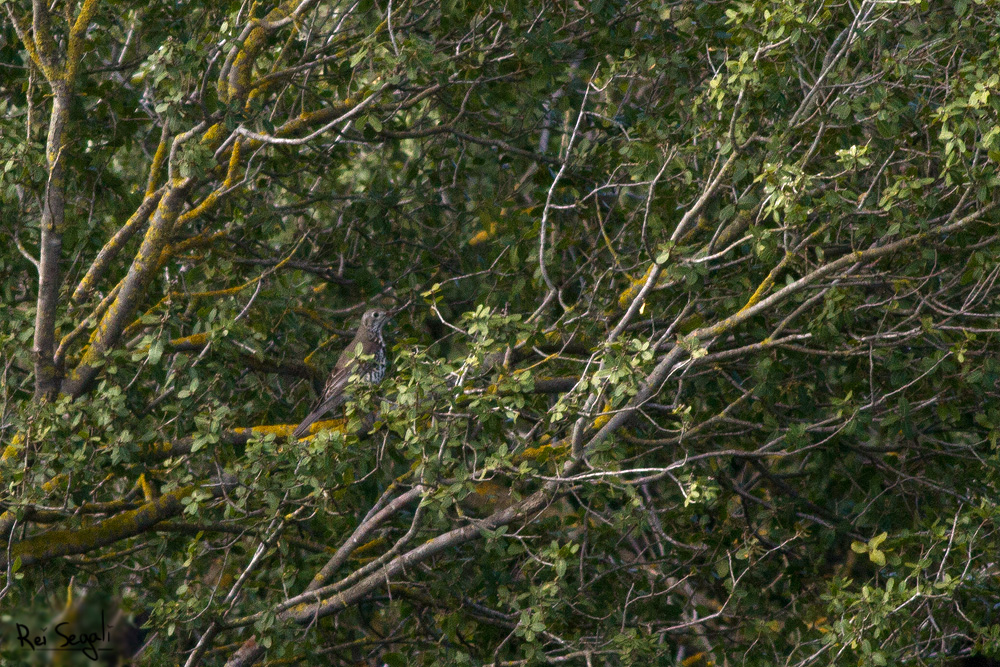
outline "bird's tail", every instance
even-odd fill
[[[293,432],[291,436],[295,439],[299,439],[303,437],[308,433],[309,429],[323,413],[318,410],[314,410],[299,424]]]
[[[306,435],[312,425],[327,413],[343,404],[347,398],[344,394],[340,393],[339,394],[319,403],[296,428],[292,434],[292,438],[299,439]]]

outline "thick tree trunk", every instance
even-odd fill
[[[46,150],[48,174],[41,219],[39,268],[39,282],[33,348],[35,372],[35,400],[48,400],[54,397],[58,388],[59,370],[55,367],[53,357],[55,346],[55,323],[61,277],[60,266],[65,205],[65,164],[67,147],[64,137],[69,114],[70,86],[62,83],[53,86],[54,92]]]

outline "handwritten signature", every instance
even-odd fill
[[[52,629],[58,637],[53,641],[53,646],[49,646],[49,638],[44,634],[49,628],[43,627],[40,632],[33,630],[28,626],[21,623],[16,623],[17,638],[20,648],[28,648],[34,651],[69,651],[82,652],[89,660],[98,661],[99,651],[112,651],[112,648],[98,648],[97,645],[110,640],[110,627],[105,624],[104,611],[101,615],[101,632],[79,633],[70,633],[71,623],[67,622],[60,623]]]

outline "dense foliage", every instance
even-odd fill
[[[5,1],[0,29],[0,343],[3,457],[0,466],[0,656],[7,665],[47,660],[15,641],[14,624],[51,629],[61,618],[85,628],[102,610],[145,627],[136,664],[520,664],[847,665],[930,664],[973,653],[1000,654],[997,490],[1000,362],[998,165],[1000,161],[1000,6],[993,2],[625,1],[305,0],[259,2]],[[289,437],[368,306],[395,311],[391,373],[300,442]]]

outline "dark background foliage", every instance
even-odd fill
[[[997,351],[997,178],[1000,96],[995,2],[444,2],[124,3],[60,0],[52,4],[6,1],[0,26],[0,359],[2,367],[0,534],[4,541],[0,655],[10,664],[45,662],[15,641],[14,625],[92,627],[99,608],[143,630],[113,642],[137,664],[671,664],[696,665],[928,664],[997,651]],[[395,311],[391,374],[308,440],[289,440],[367,306]]]

